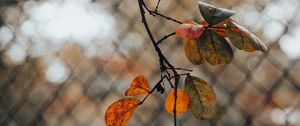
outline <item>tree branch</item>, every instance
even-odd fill
[[[154,12],[157,12],[159,5],[161,1],[162,0],[158,0],[157,4],[155,8]]]
[[[150,15],[155,16],[157,15],[162,17],[168,20],[170,20],[179,24],[181,24],[183,23],[179,21],[170,17],[164,15],[156,11],[153,11],[149,9],[146,5],[143,0],[141,0],[142,6],[145,7],[145,8],[148,12]]]
[[[158,44],[159,44],[168,38],[176,34],[177,33],[173,32],[165,36],[157,42],[155,43]]]
[[[179,73],[175,70],[181,70],[190,71],[190,70],[179,68],[174,67],[166,58],[163,54],[161,50],[158,45],[159,44],[171,36],[175,35],[175,32],[169,34],[165,36],[161,39],[159,41],[155,41],[155,39],[151,31],[146,18],[145,13],[145,8],[149,13],[149,14],[153,16],[157,15],[177,23],[182,24],[181,22],[169,17],[159,13],[157,11],[160,0],[158,2],[155,11],[151,11],[145,4],[143,0],[138,0],[138,3],[141,16],[142,20],[142,22],[150,39],[153,46],[159,58],[160,68],[161,76],[162,78],[161,79],[155,86],[147,95],[143,100],[141,103],[142,104],[147,98],[157,87],[164,79],[167,79],[168,80],[171,87],[175,89],[174,98],[175,96],[174,105],[174,111],[173,109],[174,117],[174,126],[178,125],[177,124],[176,110],[177,92],[177,90],[180,78],[180,76],[188,75],[186,74],[177,74]],[[172,82],[173,78],[174,80],[174,85]]]

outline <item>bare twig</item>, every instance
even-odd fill
[[[143,0],[141,2],[141,3],[144,8],[145,6],[145,8],[148,12],[150,15],[155,16],[157,15],[162,17],[168,20],[170,20],[179,24],[181,24],[183,23],[175,19],[162,14],[156,11],[153,11],[149,9],[146,5]]]
[[[159,44],[168,38],[176,34],[177,33],[173,32],[165,36],[156,43],[157,44]]]
[[[158,0],[157,4],[155,8],[155,11],[153,12],[157,12],[159,5],[161,1],[162,0]]]

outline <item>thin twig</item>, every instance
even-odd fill
[[[146,99],[147,99],[149,95],[153,93],[153,92],[157,87],[166,77],[167,76],[163,76],[155,85],[148,93],[140,103],[141,104],[143,104]]]
[[[182,68],[174,68],[177,70],[181,70],[191,72],[193,72],[193,70]]]
[[[141,0],[143,8],[144,6],[145,8],[148,12],[150,15],[155,16],[157,15],[162,17],[168,20],[170,20],[179,24],[181,24],[183,23],[179,21],[170,17],[164,15],[156,11],[153,11],[149,9],[146,5],[143,0]]]
[[[159,44],[168,38],[176,34],[177,33],[173,32],[165,36],[156,43],[157,44]]]
[[[153,12],[157,12],[159,5],[161,1],[162,0],[158,0],[157,4],[155,8],[155,11]]]

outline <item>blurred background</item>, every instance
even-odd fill
[[[141,22],[141,18],[138,9],[137,0],[0,0],[0,126],[105,126],[104,115],[107,107],[115,101],[125,97],[124,92],[129,86],[134,77],[143,74],[150,80],[152,87],[160,78],[158,59]],[[234,53],[234,60],[228,65],[212,66],[208,64],[196,66],[189,63],[183,51],[183,43],[175,35],[160,45],[161,49],[172,64],[178,67],[194,70],[192,75],[201,77],[212,85],[217,94],[218,112],[214,118],[208,121],[201,121],[193,117],[190,111],[178,116],[178,126],[192,126],[196,125],[207,126],[211,125],[226,126],[240,126],[244,125],[259,126],[265,125],[272,126],[300,126],[300,12],[300,0],[201,0],[213,5],[238,11],[233,19],[255,33],[269,48],[269,52],[263,53],[258,51],[250,53],[239,50],[233,47]],[[173,116],[164,110],[164,101],[167,94],[154,93],[138,108],[129,122],[128,126],[173,126]],[[161,0],[158,11],[180,21],[193,20],[199,22],[203,20],[199,12],[196,0]],[[174,31],[178,24],[159,17],[147,16],[152,31],[156,40]],[[151,9],[155,8],[157,0],[144,0]]]

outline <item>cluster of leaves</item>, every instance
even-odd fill
[[[132,115],[137,106],[141,105],[144,102],[134,98],[124,98],[117,101],[110,105],[106,112],[105,117],[106,125],[109,126],[125,126]],[[125,93],[125,96],[136,96],[134,95],[149,93],[149,83],[147,79],[143,76],[142,75],[138,76],[132,81],[131,86]]]
[[[159,3],[158,3],[155,11],[150,11],[142,0],[138,0],[144,25],[160,59],[161,78],[150,91],[149,81],[142,75],[138,76],[133,80],[129,89],[125,93],[126,98],[117,101],[110,105],[106,112],[105,116],[106,126],[125,126],[136,108],[143,103],[152,92],[156,91],[162,94],[165,90],[164,86],[162,86],[165,79],[169,82],[171,88],[165,101],[165,107],[166,111],[174,115],[174,125],[176,126],[176,115],[183,113],[190,109],[195,118],[206,120],[212,118],[216,113],[216,96],[212,87],[203,80],[197,77],[189,75],[191,71],[186,74],[178,74],[175,67],[171,65],[162,53],[158,45],[160,42],[173,35],[173,33],[156,42],[155,41],[145,18],[143,6],[153,15],[156,14],[165,18],[181,24],[176,29],[176,35],[184,40],[184,49],[186,56],[191,63],[196,65],[203,64],[205,59],[210,65],[225,64],[230,63],[233,57],[233,52],[227,40],[229,40],[233,45],[239,49],[249,52],[256,51],[254,50],[266,51],[267,47],[263,44],[261,40],[253,34],[230,18],[236,12],[222,8],[217,8],[211,5],[199,1],[199,9],[205,21],[198,24],[192,21],[187,21],[183,23],[158,13],[157,10]],[[177,88],[181,76],[185,76],[184,89]],[[140,95],[141,94],[147,94],[142,101],[135,98],[127,98],[130,96]],[[169,72],[165,69],[172,69],[173,77]],[[171,82],[173,78],[175,85]],[[167,75],[163,75],[164,72]]]
[[[233,20],[229,18],[236,13],[233,11],[221,8],[217,8],[211,5],[199,1],[199,8],[202,15],[205,20],[199,24],[192,21],[187,21],[180,25],[176,29],[176,35],[184,39],[184,47],[185,53],[187,57],[191,63],[196,65],[203,64],[205,59],[208,63],[212,65],[223,64],[229,64],[233,57],[233,52],[229,44],[225,38],[226,37],[230,40],[233,45],[239,49],[249,52],[256,51],[254,50],[266,51],[267,48],[260,39],[250,32],[245,28],[237,23]]]
[[[183,90],[179,88],[177,90],[177,94],[174,93],[176,89],[172,88],[165,102],[165,106],[166,110],[170,113],[175,113],[174,108],[175,96],[177,97],[176,104],[176,114],[180,114],[187,111],[189,107],[190,108],[193,115],[198,119],[209,119],[215,115],[216,111],[216,96],[212,87],[209,85],[203,80],[197,77],[191,76],[192,75],[187,75],[185,79],[184,88],[184,90]]]
[[[169,93],[166,99],[165,104],[165,108],[167,112],[171,113],[175,113],[175,109],[177,115],[187,111],[189,107],[190,108],[194,116],[199,119],[209,119],[215,115],[216,109],[216,96],[211,86],[209,86],[206,82],[199,78],[189,75],[187,75],[185,79],[184,89],[176,88],[172,88]],[[106,112],[105,116],[106,126],[125,126],[132,115],[137,106],[141,105],[148,96],[156,89],[157,92],[162,92],[159,90],[161,87],[161,81],[150,91],[148,80],[142,75],[135,78],[132,82],[130,88],[125,91],[125,96],[133,96],[143,94],[148,94],[142,101],[135,98],[124,98],[117,101],[110,105]],[[175,104],[175,98],[177,99]],[[175,91],[177,92],[175,96]]]

